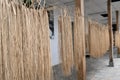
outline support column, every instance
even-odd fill
[[[116,26],[117,30],[115,31],[119,32],[119,11],[116,11]],[[115,48],[117,49],[116,54],[117,52],[117,58],[120,58],[120,55],[119,48]],[[116,36],[115,35],[115,37],[116,37]]]
[[[83,46],[84,46],[82,59],[81,62],[81,64],[79,64],[79,71],[77,71],[78,73],[77,72],[78,76],[78,80],[86,80],[86,64],[85,51],[85,26],[84,17],[83,18],[82,23],[83,21],[82,25],[83,29]],[[84,5],[84,0],[75,0],[76,5],[77,6],[75,7],[80,9],[80,16],[84,16]]]
[[[109,29],[110,41],[110,45],[109,58],[109,67],[114,67],[113,54],[113,37],[112,24],[112,11],[111,4],[111,0],[108,0],[108,6],[107,4],[108,8],[108,23]]]

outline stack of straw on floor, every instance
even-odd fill
[[[0,80],[51,80],[51,71],[52,73],[51,66],[50,45],[49,32],[49,27],[47,11],[43,9],[38,10],[30,9],[29,9],[22,5],[16,4],[16,3],[11,1],[11,2],[8,3],[7,0],[1,0],[0,3],[0,45]]]
[[[115,34],[115,46],[118,47],[118,52],[120,55],[120,32],[118,30]]]
[[[109,33],[108,29],[109,31],[108,26],[103,25],[98,23],[98,22],[93,21],[89,21],[89,33],[90,31],[89,36],[90,40],[89,38],[90,43],[89,41],[90,45],[89,44],[90,51],[90,55],[95,58],[97,58],[101,57],[106,53],[110,46],[109,43]]]
[[[60,58],[62,62],[62,63],[61,66],[62,64],[62,69],[65,75],[67,76],[71,74],[71,69],[73,66],[73,49],[72,34],[72,28],[70,16],[67,14],[67,10],[64,10],[63,16],[62,14],[59,18],[58,25],[59,23],[59,40],[60,54]]]

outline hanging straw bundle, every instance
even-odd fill
[[[86,67],[85,52],[85,30],[84,26],[85,28],[84,21],[84,11],[83,6],[81,3],[80,8],[76,8],[75,13],[75,19],[74,23],[75,21],[74,26],[74,63],[77,71],[77,75],[78,79],[82,79],[85,80],[86,71]],[[83,1],[84,0],[80,1],[83,2]]]
[[[0,14],[2,14],[2,22],[1,25],[2,25],[1,28],[2,32],[1,30],[1,41],[2,39],[1,43],[2,41],[1,45],[2,57],[2,62],[3,60],[2,64],[3,62],[2,68],[3,66],[2,73],[3,71],[2,77],[3,75],[3,80],[6,79],[4,80],[9,80],[11,75],[10,74],[10,67],[9,62],[10,61],[9,58],[8,54],[9,56],[8,50],[9,46],[8,45],[8,29],[9,31],[8,27],[9,29],[8,22],[9,18],[8,13],[8,7],[6,3],[2,2],[2,6],[3,4],[1,11],[2,9],[2,13],[1,12]]]
[[[103,25],[93,21],[89,21],[89,42],[90,46],[89,44],[90,51],[90,55],[93,57],[98,58],[104,55],[109,48],[109,37],[108,26]]]
[[[116,32],[115,35],[115,46],[118,47],[118,52],[120,55],[120,32]]]
[[[2,54],[2,49],[1,51],[2,47],[1,46],[2,42],[1,44],[2,39],[1,36],[2,24],[2,20],[3,22],[2,17],[3,19],[2,14],[2,0],[0,2],[0,80],[3,80],[3,76],[2,73],[3,75],[2,68],[3,70],[2,63],[3,65],[2,60],[3,55]]]
[[[80,16],[80,10],[78,9],[76,9],[75,17],[74,30],[74,63],[77,70],[78,70],[79,65],[80,66],[82,58],[83,58],[84,54],[82,53],[84,53],[84,49],[85,47],[83,43],[84,43],[84,35],[83,22],[84,24],[83,19],[84,21],[83,16]]]
[[[41,65],[45,62],[44,59],[44,50],[42,49],[44,42],[43,44],[43,40],[41,40],[41,37],[44,37],[44,35],[42,35],[44,30],[43,27],[41,27],[43,24],[43,20],[38,19],[40,20],[38,20],[39,24],[37,24],[41,26],[39,27],[38,25],[38,34],[39,32],[38,39],[38,43],[41,45],[38,45],[38,50],[40,53],[39,55],[38,53],[38,58],[40,62],[39,61],[38,68],[39,66],[38,70],[41,71],[37,74],[42,76],[39,77],[39,79],[41,79],[45,80],[44,77],[45,71],[44,70],[44,66],[46,65]],[[41,19],[43,14],[43,9],[42,11],[39,11],[39,15],[38,15]],[[41,73],[42,71],[42,75]],[[41,66],[41,67],[40,68],[40,66]]]
[[[37,10],[33,9],[29,9],[22,5],[16,4],[16,3],[12,1],[8,3],[7,0],[2,2],[0,2],[0,25],[1,23],[0,30],[0,80],[51,80],[52,74],[51,76],[52,71],[51,66],[50,45],[49,32],[49,27],[47,11],[44,9]]]
[[[60,52],[60,56],[62,63],[62,69],[65,75],[67,76],[71,74],[71,69],[73,66],[73,49],[72,34],[72,28],[70,16],[68,16],[67,12],[65,9],[63,15],[59,17],[59,42]]]
[[[51,80],[51,64],[50,60],[51,61],[50,55],[49,51],[50,53],[50,46],[47,45],[50,44],[49,37],[49,31],[47,11],[46,11],[43,9],[42,9],[39,11],[32,10],[26,9],[25,11],[27,12],[26,17],[26,22],[27,20],[26,25],[29,26],[23,29],[26,30],[22,32],[24,32],[23,35],[25,34],[25,35],[23,39],[25,40],[26,44],[25,48],[27,48],[26,50],[29,50],[24,52],[29,52],[26,54],[26,58],[25,60],[29,61],[24,63],[26,65],[25,67],[25,71],[26,69],[25,74],[26,74],[25,79],[31,78],[31,80],[33,79],[38,80],[36,79],[43,80]],[[27,65],[27,63],[32,63],[29,65]],[[30,16],[32,17],[27,17]],[[27,21],[28,20],[30,21]],[[31,32],[28,32],[29,31]],[[29,39],[26,39],[27,38]],[[28,45],[28,48],[27,47]]]
[[[44,45],[43,49],[44,47],[44,62],[45,60],[44,65],[44,70],[45,72],[44,77],[45,79],[43,80],[48,80],[49,79],[50,80],[51,78],[51,66],[52,68],[51,63],[50,50],[50,45],[48,47],[48,44],[50,44],[49,34],[49,28],[48,15],[46,10],[43,10],[42,16],[41,17],[41,21],[43,18],[43,23],[42,28],[43,26],[43,31],[44,37],[43,35],[44,41],[41,43],[45,43],[42,45]],[[42,17],[43,16],[45,17]],[[44,29],[44,27],[45,27],[45,28]],[[47,31],[46,32],[46,30],[47,30]],[[46,67],[46,65],[47,65],[47,66]],[[47,75],[46,76],[46,74],[47,74]]]

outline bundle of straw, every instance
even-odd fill
[[[62,62],[62,69],[65,75],[67,76],[71,74],[71,69],[73,66],[73,49],[72,34],[72,28],[70,16],[68,14],[66,9],[65,8],[63,15],[59,17],[59,22],[58,20],[59,26],[59,40],[60,54],[60,58]]]
[[[8,50],[9,52],[8,47],[9,49],[8,42],[8,29],[9,31],[8,27],[9,29],[8,22],[9,18],[8,13],[8,7],[6,3],[5,5],[3,1],[2,4],[3,5],[1,11],[2,9],[2,13],[1,12],[0,14],[2,14],[2,22],[1,25],[2,25],[1,28],[2,32],[1,30],[1,41],[2,39],[1,43],[2,42],[1,44],[2,58],[3,63],[2,61],[3,64],[2,67],[3,68],[2,70],[3,74],[2,72],[3,80],[9,80],[11,75],[10,74],[10,67],[9,62],[10,62],[9,58],[8,54],[9,56]]]
[[[39,32],[38,37],[38,43],[41,45],[38,45],[38,50],[40,53],[39,55],[38,53],[38,58],[40,62],[39,61],[38,68],[39,66],[38,70],[41,72],[38,72],[38,75],[41,75],[39,78],[40,79],[46,80],[44,78],[45,71],[44,73],[44,66],[46,65],[41,65],[45,62],[44,59],[44,50],[42,49],[44,42],[43,44],[43,40],[41,40],[41,37],[44,37],[44,35],[42,35],[44,30],[43,29],[42,24],[43,26],[43,20],[38,19],[40,20],[38,20],[39,24],[37,24],[41,26],[39,27],[38,25],[38,34]],[[39,11],[39,15],[37,15],[41,18],[43,14],[43,10],[41,11]],[[40,68],[40,66],[41,66],[41,67]],[[42,74],[41,73],[42,71]]]
[[[44,41],[41,43],[45,43],[42,45],[44,45],[43,49],[44,47],[44,62],[45,60],[44,64],[45,68],[44,69],[45,74],[44,75],[45,80],[49,80],[48,79],[50,80],[51,78],[51,66],[52,68],[51,63],[51,59],[50,55],[51,57],[50,53],[51,51],[50,50],[50,46],[47,45],[50,44],[49,33],[49,28],[48,15],[46,10],[43,10],[42,16],[41,15],[41,20],[43,20],[43,26],[42,24],[43,30],[44,37],[43,35]],[[42,17],[43,15],[45,17]],[[45,28],[44,29],[44,27],[45,27]],[[46,65],[47,65],[47,66],[46,67]],[[46,76],[46,74],[47,74],[47,75]]]
[[[84,49],[85,48],[84,41],[84,34],[85,36],[84,32],[84,28],[83,23],[84,25],[84,19],[82,15],[81,17],[80,10],[78,9],[76,9],[75,14],[75,19],[74,23],[75,21],[74,26],[74,63],[76,67],[77,71],[81,63],[82,58],[83,58],[85,50],[84,52]]]
[[[26,8],[26,7],[20,4],[16,4],[15,2],[11,1],[10,0],[9,4],[7,0],[0,2],[0,25],[1,23],[0,30],[0,80],[51,80],[52,78],[52,68],[51,63],[50,48],[49,29],[49,25],[47,11],[44,9],[37,10],[33,9]]]
[[[103,56],[109,48],[109,34],[108,29],[109,31],[108,26],[103,25],[98,23],[98,22],[93,21],[89,21],[89,33],[90,31],[89,36],[89,42],[90,46],[89,44],[90,51],[90,55],[95,58],[98,58]]]
[[[3,75],[1,74],[3,74],[2,70],[3,68],[2,63],[3,65],[2,61],[2,57],[3,57],[2,53],[2,49],[1,45],[2,45],[1,41],[2,41],[1,35],[2,25],[2,20],[3,22],[2,17],[3,19],[2,14],[2,1],[1,3],[2,0],[0,2],[0,26],[1,24],[0,29],[0,80],[3,80]]]
[[[118,52],[120,55],[120,32],[116,32],[115,35],[115,46],[118,47]]]

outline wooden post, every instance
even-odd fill
[[[75,0],[76,5],[77,6],[75,7],[80,9],[80,16],[83,16],[83,21],[82,19],[83,24],[82,22],[83,32],[83,37],[84,35],[83,40],[83,47],[84,45],[83,49],[84,47],[83,52],[83,56],[82,57],[81,64],[79,64],[79,70],[77,74],[78,74],[78,80],[86,80],[86,64],[85,51],[85,31],[84,27],[85,29],[84,16],[84,0]]]
[[[108,0],[108,6],[107,4],[108,8],[108,23],[109,29],[110,41],[110,45],[109,58],[109,67],[114,67],[113,54],[113,37],[112,24],[112,11],[111,4],[111,0]]]
[[[117,30],[115,31],[119,32],[119,11],[116,11],[116,26]],[[120,58],[119,48],[115,48],[117,49],[116,54],[117,52],[117,58]],[[116,37],[116,36],[115,35],[115,37]],[[116,45],[115,44],[115,46],[116,46]]]

